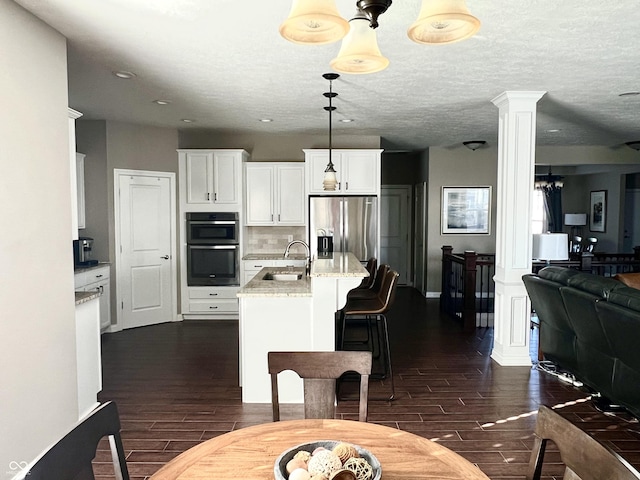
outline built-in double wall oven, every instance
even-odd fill
[[[186,217],[187,261],[187,286],[232,286],[240,284],[240,274],[239,221],[237,212],[187,212]]]

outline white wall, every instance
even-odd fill
[[[68,140],[66,43],[63,37],[10,0],[0,0],[0,90],[2,94],[2,109],[0,113],[0,160],[2,167],[0,187],[0,333],[3,342],[0,351],[0,478],[11,478],[17,473],[14,462],[30,461],[47,446],[67,431],[77,420],[77,402],[73,273],[71,221],[70,169]]]

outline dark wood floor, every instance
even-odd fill
[[[388,315],[397,399],[386,401],[390,386],[384,381],[373,381],[370,392],[369,421],[412,432],[438,442],[467,458],[493,479],[523,479],[529,458],[536,410],[541,403],[552,406],[638,467],[640,463],[640,427],[636,420],[624,414],[613,416],[596,411],[589,398],[589,392],[575,387],[533,367],[501,367],[490,359],[493,329],[480,329],[470,334],[463,333],[458,323],[439,314],[437,300],[425,300],[412,288],[400,288],[392,312]],[[123,440],[132,479],[144,479],[180,453],[202,441],[235,429],[271,421],[270,404],[242,405],[238,374],[237,322],[192,321],[146,327],[103,335],[103,389],[99,400],[116,400],[123,425]],[[108,478],[108,452],[100,450],[95,462],[98,478]],[[357,419],[357,403],[345,401],[338,404],[340,418]],[[554,462],[544,469],[545,478],[554,478],[561,470],[559,455],[552,451],[548,458]],[[291,406],[283,413],[283,419],[303,416],[298,406]],[[532,353],[537,349],[533,334]]]

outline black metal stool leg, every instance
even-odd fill
[[[391,384],[391,395],[388,400],[393,400],[395,396],[395,387],[391,363],[390,345],[389,341],[387,320],[385,314],[380,314],[378,319],[381,319],[383,330],[386,355],[386,363],[388,367],[388,374]]]

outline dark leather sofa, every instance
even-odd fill
[[[640,290],[625,285],[619,281],[566,268],[550,266],[544,268],[537,274],[524,275],[523,280],[540,322],[540,347],[546,360],[550,360],[562,369],[574,374],[576,378],[600,394],[612,403],[621,405],[635,416],[640,418]]]

